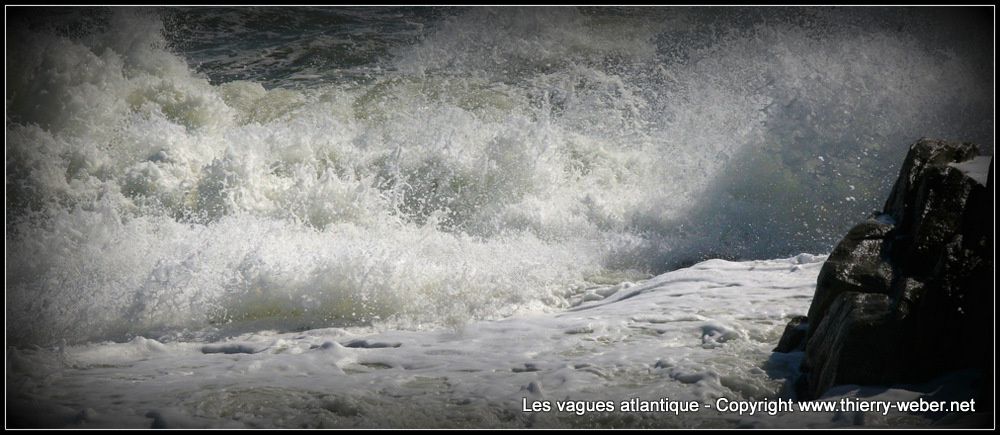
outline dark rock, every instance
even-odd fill
[[[899,222],[905,232],[909,227],[909,218],[913,217],[914,206],[918,204],[916,197],[920,181],[928,169],[939,168],[954,162],[965,162],[978,155],[979,151],[977,144],[951,142],[924,138],[912,145],[904,161],[903,165],[884,208],[884,212],[890,215],[894,221]]]
[[[856,292],[889,294],[893,276],[892,267],[888,260],[889,237],[893,234],[894,226],[884,215],[861,223],[852,228],[841,242],[833,250],[821,269],[817,283],[817,288],[807,316],[815,326],[821,323],[832,301],[841,293],[852,291]],[[812,336],[811,327],[807,337]]]
[[[796,387],[800,399],[814,399],[833,386],[841,384],[883,385],[922,382],[947,371],[972,368],[983,372],[985,381],[976,395],[978,404],[992,392],[992,349],[986,347],[993,342],[993,231],[992,158],[979,156],[976,144],[923,139],[912,145],[882,213],[854,227],[834,249],[821,271],[806,325],[801,318],[792,319],[777,349],[795,349],[796,332],[806,328],[802,375]]]
[[[781,338],[777,346],[772,352],[780,352],[784,353],[804,350],[806,333],[808,325],[806,316],[794,316],[786,326]]]
[[[819,324],[806,345],[806,358],[804,362],[811,369],[807,375],[810,397],[817,397],[832,386],[846,383],[863,384],[883,384],[891,368],[881,362],[891,358],[895,351],[892,338],[894,334],[890,299],[886,294],[845,292],[838,295],[830,305],[827,315]]]
[[[897,258],[908,274],[921,275],[931,271],[945,246],[955,234],[961,223],[965,206],[973,189],[979,184],[957,169],[949,166],[928,168],[924,172],[925,176],[920,180],[915,199],[916,203],[900,224],[901,229],[906,227],[906,237],[899,240],[894,247],[893,257]]]

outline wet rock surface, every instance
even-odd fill
[[[988,397],[992,388],[993,322],[993,156],[980,156],[976,144],[922,139],[911,146],[897,180],[883,210],[852,228],[835,248],[819,273],[816,290],[807,318],[792,318],[775,352],[805,351],[801,375],[796,389],[800,400],[816,399],[835,384],[882,385],[919,382],[951,370],[978,369],[984,374],[981,388],[971,393],[982,400]]]

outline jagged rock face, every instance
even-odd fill
[[[807,337],[811,337],[817,327],[823,319],[834,299],[844,292],[878,293],[889,294],[893,276],[892,266],[887,260],[889,242],[888,238],[893,234],[894,225],[885,220],[870,219],[855,226],[836,247],[823,265],[818,278],[816,291],[807,317],[812,320]]]
[[[912,217],[914,207],[920,205],[916,198],[918,189],[927,170],[944,167],[953,162],[962,162],[970,160],[979,154],[978,145],[970,143],[961,143],[926,139],[922,139],[910,147],[898,177],[884,207],[884,212],[890,215],[895,222],[900,222],[901,229],[906,230],[909,226],[907,217]]]
[[[923,139],[912,145],[882,213],[853,227],[833,251],[821,270],[808,318],[786,328],[782,350],[803,350],[801,345],[789,347],[806,324],[801,399],[813,399],[836,384],[889,384],[922,381],[951,369],[978,368],[991,381],[993,292],[992,157],[979,156],[976,144]]]
[[[882,363],[897,351],[892,336],[896,333],[892,315],[892,307],[888,295],[872,293],[846,292],[839,294],[830,305],[828,315],[820,323],[806,345],[806,351],[813,368],[806,376],[814,392],[822,392],[834,385],[851,383],[858,384],[879,384],[895,368]]]
[[[805,344],[806,331],[808,326],[807,320],[807,316],[795,316],[788,323],[777,346],[773,351],[785,353],[803,349]]]

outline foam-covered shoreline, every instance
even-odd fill
[[[609,295],[604,300],[585,302],[575,310],[469,323],[464,328],[415,331],[326,328],[293,333],[262,331],[214,341],[161,341],[140,337],[124,343],[98,343],[50,349],[10,349],[8,421],[31,426],[97,428],[104,427],[231,428],[405,427],[678,427],[924,427],[942,415],[893,412],[758,412],[752,415],[703,408],[696,412],[591,412],[581,415],[566,411],[524,412],[522,402],[668,400],[715,405],[718,400],[756,402],[789,398],[802,353],[771,353],[787,319],[808,307],[824,257],[805,254],[790,259],[746,262],[712,260],[637,283],[596,289]],[[834,402],[847,398],[869,401],[962,400],[963,387],[975,379],[959,372],[926,384],[885,387],[840,386],[819,399]],[[958,425],[973,414],[953,415]]]

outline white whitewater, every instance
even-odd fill
[[[748,262],[708,261],[645,281],[592,288],[591,293],[607,295],[558,314],[530,314],[497,321],[472,322],[461,329],[393,330],[376,331],[366,328],[325,328],[296,333],[257,331],[210,344],[200,341],[161,342],[140,336],[126,343],[107,342],[63,347],[58,350],[19,350],[12,352],[8,372],[17,375],[17,390],[34,398],[34,409],[15,409],[24,418],[70,427],[348,428],[353,427],[848,427],[858,425],[898,427],[926,425],[924,417],[898,412],[757,412],[753,415],[703,408],[696,412],[557,412],[523,413],[523,401],[624,401],[629,399],[691,401],[713,406],[720,397],[730,401],[756,401],[791,397],[785,381],[794,375],[802,353],[770,353],[790,316],[807,310],[823,258],[805,254],[790,259]],[[958,374],[923,385],[888,388],[843,387],[822,400],[836,402],[844,397],[888,401],[924,398],[959,400],[955,392],[973,380]]]
[[[538,426],[773,425],[778,420],[710,416],[531,417],[517,410],[524,395],[579,399],[638,395],[687,399],[778,397],[797,361],[767,360],[788,316],[806,311],[821,259],[798,252],[827,252],[851,224],[880,206],[909,143],[919,135],[961,138],[992,148],[992,73],[971,41],[978,34],[932,26],[940,17],[920,11],[621,9],[475,9],[125,9],[12,16],[8,22],[6,120],[6,277],[8,384],[28,403],[58,426],[272,427],[457,425]],[[847,424],[844,416],[815,416],[816,425]]]
[[[989,133],[993,121],[967,115],[990,99],[975,86],[979,69],[970,59],[897,31],[879,30],[880,20],[921,23],[916,16],[870,18],[820,9],[792,15],[735,10],[730,17],[687,10],[476,9],[439,15],[348,10],[327,16],[318,11],[136,11],[127,9],[15,26],[8,54],[7,203],[8,334],[15,342],[47,344],[189,332],[238,323],[291,329],[385,323],[408,328],[563,309],[582,286],[651,276],[710,256],[768,258],[828,250],[850,223],[877,207],[913,132],[947,135],[953,130]],[[74,30],[65,20],[85,22],[91,30]],[[260,83],[238,72],[257,73]]]

